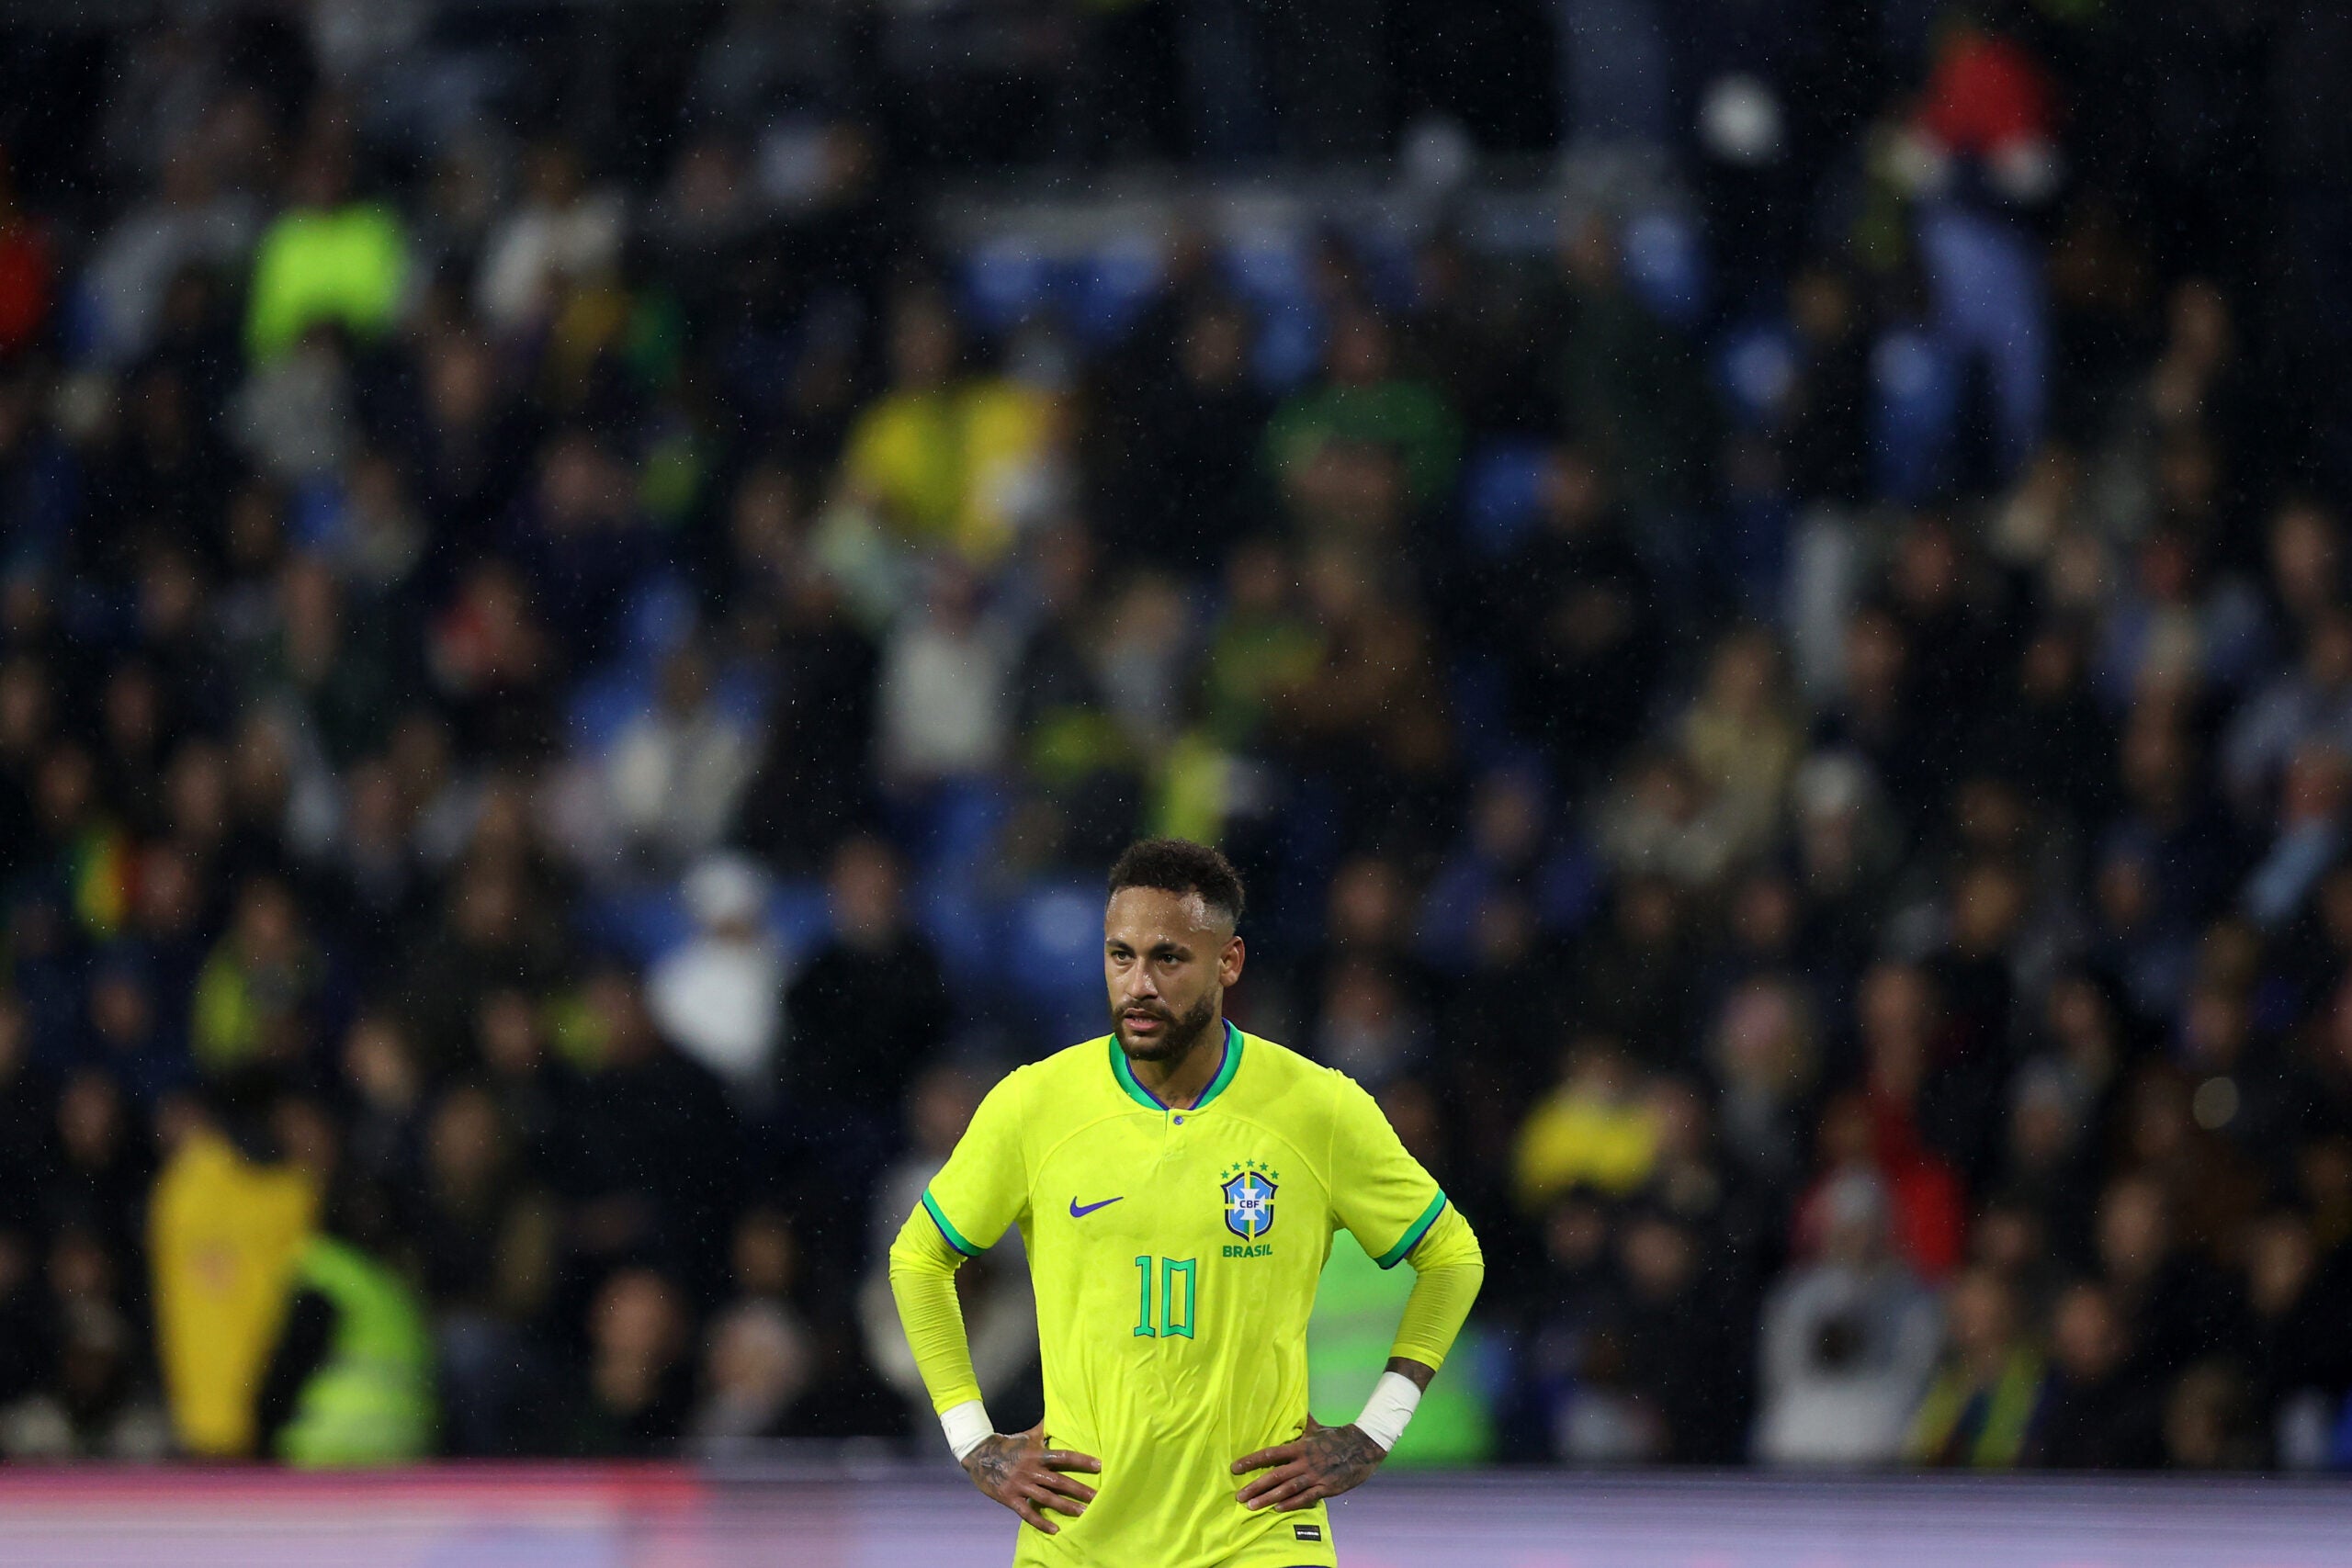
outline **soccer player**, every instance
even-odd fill
[[[1466,1316],[1485,1272],[1476,1238],[1364,1090],[1347,1077],[1227,1022],[1222,999],[1244,970],[1243,887],[1216,850],[1177,840],[1148,840],[1130,847],[1111,872],[1103,953],[1114,1032],[1012,1072],[989,1095],[890,1249],[890,1280],[911,1347],[955,1454],[982,1491],[1021,1517],[1015,1564],[1125,1568],[1330,1568],[1337,1563],[1324,1501],[1366,1481],[1397,1438]],[[1325,1428],[1308,1416],[1305,1330],[1333,1233],[1343,1225],[1384,1268],[1408,1261],[1418,1275],[1385,1373],[1355,1424]],[[1019,1224],[1036,1287],[1046,1419],[1026,1433],[998,1435],[981,1404],[956,1303],[953,1271]]]

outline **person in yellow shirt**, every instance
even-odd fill
[[[1013,1562],[1030,1568],[1330,1568],[1337,1562],[1325,1501],[1366,1481],[1385,1457],[1454,1340],[1484,1277],[1476,1237],[1363,1089],[1346,1077],[1227,1021],[1223,997],[1243,972],[1243,887],[1221,854],[1195,843],[1162,838],[1133,845],[1112,870],[1103,953],[1114,1032],[1011,1073],[986,1097],[961,1140],[909,1216],[890,1251],[890,1282],[914,1357],[955,1454],[980,1489],[1021,1517]],[[1408,1261],[1418,1275],[1380,1381],[1355,1423],[1324,1427],[1309,1416],[1306,1326],[1334,1235],[1344,1227],[1382,1269]],[[954,1289],[954,1269],[1018,1225],[1035,1283],[1046,1417],[1028,1432],[999,1435],[981,1404]]]
[[[1531,1112],[1520,1130],[1513,1155],[1514,1194],[1522,1211],[1534,1214],[1566,1191],[1585,1187],[1616,1198],[1629,1195],[1647,1182],[1657,1158],[1659,1127],[1657,1113],[1639,1090],[1631,1063],[1614,1041],[1590,1037],[1579,1040],[1567,1052],[1566,1071],[1559,1086]]]
[[[1011,547],[1022,519],[1036,512],[1049,485],[1057,412],[1045,394],[1001,377],[958,375],[956,328],[944,300],[925,290],[899,301],[890,330],[893,388],[863,413],[846,438],[842,475],[844,496],[859,509],[873,509],[899,545],[952,548],[978,566],[992,565]]]
[[[157,1350],[175,1431],[184,1451],[208,1458],[243,1457],[256,1446],[255,1398],[283,1320],[296,1270],[315,1226],[320,1197],[315,1173],[275,1156],[266,1131],[274,1086],[266,1075],[248,1071],[233,1075],[212,1091],[207,1114],[172,1153],[151,1191],[149,1222]]]
[[[410,277],[409,246],[398,216],[390,206],[351,199],[348,152],[329,136],[305,148],[297,161],[290,208],[266,228],[254,250],[245,333],[247,351],[256,364],[276,360],[290,352],[310,328],[322,323],[335,325],[364,340],[379,336],[392,326],[401,309]]]

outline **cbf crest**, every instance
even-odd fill
[[[1232,1233],[1251,1242],[1268,1234],[1275,1220],[1276,1173],[1261,1162],[1247,1160],[1228,1168],[1222,1187],[1225,1223]]]

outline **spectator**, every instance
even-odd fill
[[[1734,1320],[1710,1288],[1722,1261],[1703,1256],[1699,1236],[1669,1213],[1652,1213],[1631,1217],[1619,1235],[1619,1257],[1625,1285],[1622,1334],[1626,1382],[1642,1403],[1657,1413],[1657,1460],[1673,1463],[1724,1464],[1737,1461],[1746,1442],[1750,1352],[1730,1330]]]
[[[648,976],[648,1002],[657,1025],[679,1048],[726,1080],[740,1107],[754,1114],[766,1107],[782,1070],[775,1055],[784,1032],[785,956],[766,924],[765,882],[755,865],[739,858],[717,855],[699,863],[685,880],[684,894],[698,931],[696,939],[662,960]]]
[[[289,348],[251,369],[231,409],[232,437],[258,470],[269,479],[293,488],[327,483],[343,468],[357,437],[352,372],[346,345],[332,325],[322,323],[310,326]]]
[[[617,268],[624,232],[624,210],[616,192],[588,190],[573,150],[560,141],[535,147],[529,154],[525,198],[487,239],[477,290],[481,312],[487,323],[503,335],[546,325],[561,303],[564,289],[571,286],[602,282]]]
[[[1819,1066],[1808,1008],[1795,989],[1770,977],[1759,977],[1735,990],[1724,1001],[1714,1032],[1710,1066],[1720,1088],[1719,1115],[1728,1155],[1746,1178],[1785,1190],[1794,1183],[1802,1153],[1802,1112]]]
[[[302,926],[300,911],[286,884],[262,876],[246,884],[238,896],[233,925],[206,962],[197,982],[192,1043],[198,1066],[213,1075],[251,1064],[292,1065],[303,1052],[305,1015],[323,979],[322,960]]]
[[[1678,1042],[1687,1040],[1693,1010],[1688,981],[1695,941],[1694,923],[1685,896],[1668,879],[1652,874],[1619,878],[1608,917],[1582,933],[1571,961],[1570,996],[1591,1026],[1627,1042],[1637,1058],[1670,1064]]]
[[[123,947],[102,953],[89,987],[88,1030],[81,1059],[114,1082],[123,1092],[141,1120],[151,1122],[170,1100],[191,1086],[195,1076],[183,1041],[173,1038],[159,1012],[154,992],[155,979],[137,949]]]
[[[1698,893],[1711,892],[1731,869],[1742,845],[1731,804],[1714,800],[1685,756],[1661,751],[1634,757],[1628,776],[1603,812],[1600,825],[1600,848],[1621,874],[1647,874],[1667,878]]]
[[[423,1284],[438,1313],[433,1327],[443,1422],[442,1443],[451,1453],[489,1458],[517,1452],[529,1436],[526,1402],[550,1373],[532,1339],[548,1307],[555,1281],[559,1211],[495,1097],[479,1083],[461,1081],[446,1091],[432,1111],[424,1136],[422,1185],[415,1228]]]
[[[1347,551],[1326,548],[1306,563],[1307,599],[1324,635],[1320,658],[1301,681],[1280,691],[1272,705],[1286,759],[1336,788],[1354,835],[1362,841],[1409,845],[1417,825],[1429,823],[1446,787],[1446,771],[1453,759],[1453,736],[1427,623],[1408,605],[1383,593],[1361,558]]]
[[[609,1275],[593,1298],[588,1322],[589,1360],[584,1384],[573,1392],[558,1440],[562,1452],[581,1458],[643,1458],[666,1453],[683,1437],[691,1405],[691,1372],[685,1351],[686,1319],[674,1284],[656,1270],[627,1267]]]
[[[648,1013],[638,980],[625,969],[608,967],[591,976],[583,994],[592,1057],[590,1069],[560,1124],[558,1183],[573,1206],[571,1246],[583,1261],[629,1267],[632,1259],[657,1256],[669,1265],[670,1276],[657,1280],[664,1295],[680,1285],[707,1301],[721,1277],[726,1230],[740,1201],[741,1130],[719,1079],[663,1040]],[[649,1290],[642,1280],[618,1287],[620,1324],[613,1328],[636,1361],[652,1356]]]
[[[502,1114],[528,1168],[550,1178],[560,1167],[557,1148],[562,1118],[570,1113],[577,1082],[568,1067],[550,1059],[549,1023],[537,1001],[523,989],[506,986],[486,993],[467,1023],[469,1039],[485,1075],[481,1083]]]
[[[128,210],[110,227],[90,259],[87,275],[102,323],[102,355],[109,364],[127,365],[139,361],[159,333],[166,293],[187,268],[230,269],[251,244],[258,216],[248,196],[220,187],[207,162],[184,147],[164,158],[154,198]]]
[[[2004,1469],[2016,1467],[2034,1441],[2048,1394],[2042,1357],[2025,1340],[2018,1319],[2019,1308],[2008,1281],[1988,1269],[1973,1269],[1956,1278],[1945,1293],[1945,1315],[1950,1346],[1945,1361],[1927,1389],[1911,1423],[1905,1453],[1914,1463]]]
[[[1493,634],[1509,663],[1518,725],[1544,739],[1564,782],[1575,786],[1591,781],[1598,759],[1616,754],[1645,723],[1650,689],[1659,666],[1661,623],[1652,571],[1638,555],[1599,457],[1585,448],[1569,446],[1548,455],[1539,491],[1540,528],[1516,546],[1507,561],[1498,593],[1504,612]]]
[[[1973,1074],[1962,1064],[1938,1065],[1934,1060],[1943,1019],[1933,984],[1923,970],[1891,963],[1875,968],[1864,977],[1858,1008],[1866,1063],[1865,1101],[1870,1116],[1871,1157],[1899,1192],[1901,1246],[1915,1266],[1929,1279],[1941,1279],[1959,1259],[1964,1226],[1961,1176],[1968,1165],[1953,1158],[1959,1128],[1972,1124]]]
[[[1588,1037],[1569,1046],[1560,1083],[1549,1098],[1538,1103],[1521,1128],[1516,1154],[1516,1196],[1521,1208],[1532,1213],[1546,1208],[1559,1193],[1586,1186],[1609,1196],[1623,1196],[1643,1187],[1650,1178],[1657,1154],[1657,1131],[1648,1108],[1642,1103],[1631,1063],[1614,1041]]]
[[[905,617],[885,644],[877,694],[876,761],[883,780],[901,795],[919,795],[941,783],[973,782],[1002,766],[1010,754],[1012,675],[1016,651],[1009,627],[984,605],[984,586],[961,566],[943,561],[934,568],[922,611]]]
[[[269,1129],[268,1081],[243,1074],[213,1092],[214,1106],[180,1144],[154,1183],[149,1225],[158,1356],[178,1447],[188,1454],[234,1459],[254,1453],[258,1440],[255,1403],[296,1264],[314,1220],[318,1203],[316,1173],[283,1157]]]
[[[1868,468],[1869,339],[1867,311],[1852,279],[1832,265],[1813,263],[1796,273],[1787,286],[1788,313],[1798,344],[1793,382],[1781,399],[1779,434],[1790,490],[1800,500],[1846,509],[1864,503],[1871,494]]]
[[[472,857],[447,878],[448,895],[440,919],[424,927],[402,962],[404,1008],[417,1039],[431,1043],[435,1054],[450,1051],[470,1028],[488,998],[512,987],[540,995],[553,988],[569,957],[568,944],[547,908],[534,897],[523,871],[485,857]]]
[[[2215,571],[2205,539],[2187,527],[2172,524],[2151,535],[2137,549],[2133,570],[2109,606],[2097,663],[2098,682],[2109,705],[2120,707],[2145,693],[2212,687],[2234,693],[2267,660],[2267,634],[2260,604],[2248,583],[2233,574]]]
[[[1890,1463],[1900,1454],[1910,1416],[1933,1370],[1940,1332],[1936,1302],[1888,1251],[1889,1207],[1884,1184],[1859,1171],[1840,1178],[1824,1195],[1826,1223],[1821,1259],[1784,1275],[1765,1301],[1759,1349],[1761,1401],[1752,1450],[1755,1459],[1771,1466]]]
[[[342,587],[324,560],[300,558],[288,563],[279,577],[275,633],[259,650],[248,680],[258,702],[286,705],[298,714],[333,767],[346,768],[382,747],[398,693],[390,656],[376,627],[352,613]]]
[[[1682,719],[1681,742],[1686,758],[1738,855],[1760,849],[1780,821],[1784,790],[1799,759],[1799,731],[1780,694],[1779,652],[1760,629],[1735,631],[1716,646],[1702,694]]]
[[[2281,624],[2301,633],[2308,656],[2314,651],[2322,620],[2342,606],[2346,586],[2343,536],[2337,518],[2323,504],[2308,496],[2291,497],[2271,516],[2267,541],[2267,593],[2279,608]]]
[[[2247,1359],[2255,1374],[2254,1409],[2271,1414],[2272,1459],[2284,1468],[2316,1469],[2325,1461],[2331,1403],[2327,1392],[2346,1382],[2343,1356],[2333,1335],[2324,1326],[2342,1309],[2345,1286],[2340,1266],[2319,1256],[2308,1220],[2294,1212],[2269,1213],[2249,1229],[2245,1259],[2245,1301],[2252,1331]]]
[[[2052,1312],[2051,1348],[2053,1373],[2046,1412],[2030,1449],[2035,1462],[2053,1468],[2083,1471],[2141,1468],[2154,1465],[2158,1452],[2158,1403],[2154,1390],[2131,1370],[2132,1356],[2115,1303],[2094,1283],[2078,1283],[2061,1295]]]
[[[687,1425],[691,1445],[703,1458],[724,1459],[743,1452],[758,1440],[782,1436],[795,1403],[808,1384],[810,1352],[804,1334],[781,1307],[772,1303],[746,1303],[721,1313],[710,1331],[704,1377],[707,1393]]]
[[[1419,953],[1433,966],[1458,973],[1470,962],[1477,921],[1495,901],[1510,896],[1520,886],[1566,883],[1566,856],[1547,855],[1547,807],[1540,780],[1528,770],[1498,770],[1478,782],[1470,808],[1465,838],[1424,891],[1419,916]]]
[[[2089,1180],[2093,1151],[2086,1145],[2093,1104],[2090,1091],[2059,1062],[2039,1057],[2020,1067],[2012,1084],[2008,1129],[2003,1170],[2006,1188],[2059,1238],[2067,1256],[2079,1257],[2086,1250],[2093,1193]]]
[[[1322,637],[1300,602],[1295,560],[1271,539],[1244,541],[1227,557],[1224,570],[1225,605],[1209,639],[1204,670],[1206,720],[1216,738],[1231,748],[1245,749],[1262,744],[1272,705],[1279,694],[1306,681],[1319,662]]]
[[[907,922],[899,862],[887,847],[873,839],[848,840],[836,853],[828,884],[833,930],[792,983],[785,999],[789,1030],[785,1054],[782,1106],[817,1156],[835,1163],[829,1183],[850,1172],[868,1177],[878,1171],[894,1137],[897,1108],[941,1045],[942,1021],[952,1016],[952,1002],[939,962],[929,942]]]
[[[536,447],[534,409],[512,398],[488,345],[473,333],[455,332],[437,335],[423,345],[417,370],[421,408],[413,423],[400,431],[404,468],[426,519],[446,530],[504,517],[526,479],[529,455]]]
[[[35,346],[50,322],[58,296],[58,265],[55,243],[47,227],[21,209],[12,169],[0,168],[0,358],[12,358]]]
[[[339,503],[324,528],[322,549],[357,601],[374,609],[422,610],[413,594],[428,540],[407,481],[396,462],[379,448],[356,451],[345,467]]]
[[[155,1175],[151,1151],[141,1128],[133,1124],[122,1094],[109,1077],[86,1069],[66,1077],[57,1098],[55,1137],[59,1166],[45,1188],[51,1226],[71,1226],[92,1234],[121,1258],[133,1256],[145,1231],[141,1204]]]
[[[352,1100],[343,1144],[343,1170],[346,1182],[367,1189],[368,1201],[392,1202],[394,1194],[411,1190],[417,1173],[418,1136],[425,1082],[422,1065],[396,1020],[386,1014],[366,1014],[356,1020],[345,1038],[341,1066]]]
[[[594,431],[576,426],[559,431],[538,453],[535,481],[520,500],[514,514],[507,554],[519,572],[531,614],[549,628],[573,668],[592,665],[614,650],[628,597],[653,573],[662,553],[621,460]]]
[[[2040,205],[2058,181],[2052,85],[2041,64],[2019,41],[1968,18],[1944,29],[1905,150],[1913,161],[1909,171],[1928,199],[1922,215],[1921,243],[1941,330],[1959,352],[1985,357],[1996,396],[2004,468],[2018,463],[2039,437],[2044,411],[2045,304],[2033,251],[2008,211]]]
[[[2166,1462],[2170,1468],[2197,1471],[2248,1470],[2261,1464],[2266,1448],[2253,1420],[2251,1391],[2242,1369],[2225,1357],[2199,1361],[2181,1376],[2165,1401],[2163,1427]]]
[[[469,753],[497,758],[535,758],[545,753],[552,739],[553,682],[560,666],[560,652],[538,620],[524,581],[513,567],[493,558],[469,570],[434,626],[426,652],[433,679]]]
[[[905,293],[893,305],[889,339],[891,389],[861,416],[844,446],[841,479],[843,497],[851,507],[872,510],[893,546],[951,549],[972,566],[987,566],[1001,559],[1024,525],[1035,518],[1057,489],[1057,441],[1050,405],[1038,392],[1005,378],[964,375],[956,322],[939,294],[921,288]],[[836,551],[858,549],[855,534],[843,532],[831,547]]]
[[[1318,1020],[1311,1049],[1317,1059],[1378,1090],[1425,1066],[1428,1033],[1426,1021],[1391,972],[1363,959],[1343,959],[1327,970],[1317,1012]]]
[[[1162,584],[1141,579],[1125,590],[1133,604],[1102,605],[1092,541],[1078,527],[1057,527],[1040,536],[1036,550],[1037,604],[1012,682],[1021,758],[1034,796],[1023,808],[1035,821],[1039,858],[1092,863],[1133,839],[1140,808],[1138,774],[1150,758],[1167,749],[1175,719],[1173,685],[1188,635],[1185,608]]]
[[[1112,402],[1092,458],[1111,513],[1129,520],[1139,558],[1200,573],[1216,570],[1227,560],[1255,509],[1247,478],[1270,408],[1250,375],[1251,322],[1238,302],[1212,292],[1172,299],[1166,307],[1181,318],[1157,334],[1155,320],[1136,333],[1136,353],[1150,358],[1137,366],[1126,396]]]
[[[341,835],[311,866],[310,894],[336,927],[355,934],[355,982],[364,989],[381,981],[395,968],[401,942],[422,916],[425,876],[416,840],[418,826],[416,808],[388,758],[379,755],[356,763],[347,774]]]
[[[1549,344],[1555,397],[1566,425],[1591,445],[1594,462],[1611,490],[1664,532],[1666,513],[1696,499],[1694,481],[1708,467],[1700,457],[1712,444],[1714,412],[1687,344],[1634,298],[1626,282],[1619,234],[1603,214],[1569,214],[1563,221]],[[1669,549],[1659,540],[1668,565],[1685,581],[1691,566],[1679,540]]]
[[[2301,664],[2256,694],[2236,720],[2224,744],[2222,770],[2231,801],[2241,814],[2257,822],[2267,818],[2273,789],[2293,757],[2311,742],[2331,743],[2341,751],[2352,735],[2352,618],[2332,609],[2319,613],[2310,625]]]
[[[174,1439],[168,1417],[142,1381],[131,1330],[119,1313],[94,1301],[68,1303],[58,1349],[55,1389],[37,1392],[0,1411],[0,1450],[17,1462],[58,1464],[78,1461],[151,1464],[170,1458]]]
[[[2266,927],[2280,926],[2296,915],[2318,877],[2338,852],[2342,837],[2340,822],[2347,784],[2346,753],[2326,743],[2311,743],[2301,748],[2288,763],[2278,789],[2277,838],[2251,872],[2242,896],[2248,916]]]
[[[770,682],[766,731],[752,781],[743,793],[736,835],[741,843],[784,873],[805,873],[822,865],[841,838],[872,821],[870,770],[875,753],[878,654],[874,643],[852,621],[838,587],[816,567],[796,506],[799,488],[779,470],[753,469],[736,491],[729,537],[741,590],[735,626],[745,654],[763,661]]]
[[[633,719],[615,741],[603,765],[603,793],[624,869],[662,875],[715,847],[734,818],[755,763],[754,740],[749,726],[720,701],[705,655],[691,647],[676,650],[663,662],[655,707]]]
[[[1414,504],[1428,504],[1451,482],[1461,440],[1453,412],[1428,386],[1396,374],[1389,326],[1375,311],[1351,302],[1339,312],[1330,330],[1323,385],[1296,396],[1276,410],[1266,429],[1266,461],[1278,483],[1294,491],[1311,480],[1309,469],[1332,446],[1364,444],[1393,450],[1402,468],[1407,491]]]
[[[258,363],[275,359],[293,347],[311,325],[336,322],[361,337],[374,337],[390,327],[402,303],[408,267],[405,239],[397,215],[381,206],[349,199],[348,148],[331,128],[316,134],[298,154],[290,183],[291,206],[263,232],[255,254],[245,335],[247,350]]]
[[[2116,727],[2088,689],[2086,650],[2079,632],[2052,625],[2034,633],[2019,660],[2016,697],[1987,710],[1982,739],[1991,769],[2032,798],[2050,803],[2079,826],[2100,819],[2111,807],[2116,773]]]
[[[379,1259],[342,1237],[322,1234],[311,1236],[296,1261],[292,1292],[257,1399],[256,1423],[262,1449],[298,1469],[379,1465],[413,1461],[430,1451],[435,1426],[432,1337],[413,1287]]]
[[[2102,1281],[2139,1331],[2134,1337],[2138,1369],[2167,1378],[2222,1347],[2231,1304],[2223,1283],[2205,1263],[2178,1250],[2174,1241],[2172,1207],[2160,1185],[2151,1177],[2121,1178],[2108,1188],[2099,1205],[2096,1243]]]

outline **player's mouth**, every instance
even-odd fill
[[[1172,1020],[1163,1014],[1130,1009],[1121,1014],[1123,1026],[1132,1034],[1146,1036],[1153,1035],[1162,1031]]]

